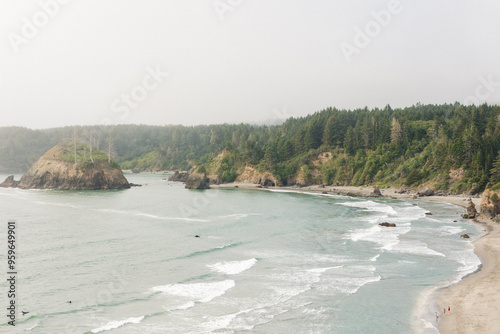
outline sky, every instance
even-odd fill
[[[115,124],[190,125],[227,123],[258,123],[307,115],[331,106],[341,109],[400,107],[422,104],[462,103],[467,104],[500,104],[500,0],[488,0],[237,0],[0,0],[0,126],[22,126],[34,129],[76,125]]]

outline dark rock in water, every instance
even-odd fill
[[[462,215],[462,218],[467,219],[472,219],[476,217],[478,213],[475,207],[475,205],[470,199],[469,202],[466,213]]]
[[[195,235],[195,238],[200,238],[200,236],[199,235]]]
[[[393,223],[384,222],[379,224],[380,226],[389,227],[396,227],[396,224],[394,223]]]
[[[209,189],[210,180],[206,177],[206,174],[198,173],[199,172],[195,172],[191,174],[190,174],[186,182],[185,188],[190,189]]]
[[[432,215],[432,213],[430,212],[426,212],[425,215]]]
[[[459,237],[464,238],[470,238],[468,234],[463,234]]]
[[[7,177],[4,182],[0,184],[0,187],[9,188],[9,187],[16,188],[18,185],[19,183],[20,182],[15,180],[13,175],[11,175]]]
[[[142,187],[142,185],[140,184],[129,183],[130,187]]]
[[[457,220],[452,221],[455,222],[457,222]]]
[[[182,182],[186,182],[189,177],[189,173],[185,172],[181,172],[177,171],[172,176],[168,178],[168,181]]]
[[[234,188],[239,188],[238,185],[235,185]]]
[[[424,196],[433,196],[434,194],[434,190],[431,189],[427,187],[427,188],[420,192],[417,192],[417,195],[421,197]]]
[[[120,189],[129,189],[130,185],[118,165],[114,162],[109,163],[107,158],[103,158],[104,153],[98,151],[94,151],[95,158],[93,162],[89,160],[76,165],[72,160],[73,145],[56,145],[42,156],[38,161],[33,164],[17,183],[17,187],[24,189],[47,189],[70,190],[97,190]],[[98,155],[102,158],[97,159]]]
[[[326,191],[322,191],[322,194],[328,194],[328,192]]]

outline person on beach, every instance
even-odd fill
[[[437,312],[435,312],[436,320],[437,323],[438,321],[439,316],[438,316]]]
[[[443,315],[447,314],[446,313],[446,308],[443,308]]]
[[[450,314],[450,306],[448,306],[448,311]]]

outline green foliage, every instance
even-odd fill
[[[493,193],[490,197],[491,202],[497,202],[499,199],[498,195],[495,193]]]
[[[197,172],[205,174],[206,173],[206,169],[204,165],[201,166],[200,165],[197,169]]]
[[[500,183],[500,107],[487,105],[475,106],[463,106],[457,103],[438,105],[417,105],[402,109],[393,109],[389,106],[370,110],[366,108],[347,111],[329,108],[304,117],[291,118],[278,126],[256,126],[244,124],[232,124],[193,126],[154,126],[136,125],[69,127],[44,130],[32,130],[16,127],[0,127],[0,172],[23,172],[46,151],[59,142],[73,138],[73,130],[88,143],[91,136],[96,143],[106,147],[108,135],[112,136],[116,160],[123,168],[148,170],[167,169],[189,170],[193,165],[202,166],[225,182],[234,179],[247,163],[262,172],[269,171],[284,184],[297,176],[303,166],[307,166],[310,182],[333,184],[378,184],[398,186],[404,185],[413,186],[424,183],[434,184],[441,189],[449,189],[454,192],[479,191],[488,185]],[[466,170],[462,180],[452,180],[442,176],[461,167]],[[323,152],[332,152],[332,157],[313,166],[310,162]],[[94,161],[107,160],[107,154],[95,152]],[[69,148],[64,158],[68,161],[75,161]],[[88,156],[88,149],[85,157],[78,153],[81,166]],[[222,159],[218,154],[225,149],[227,153]]]
[[[406,186],[410,186],[420,181],[422,177],[420,173],[416,170],[413,170],[408,176],[405,181],[404,183]]]

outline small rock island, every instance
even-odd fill
[[[0,187],[15,187],[23,189],[47,189],[70,190],[98,190],[127,189],[131,187],[118,164],[114,161],[105,153],[94,149],[83,143],[76,144],[72,143],[57,145],[48,151],[36,162],[32,165],[19,181],[14,180],[14,176],[9,176],[4,182],[0,184]]]

